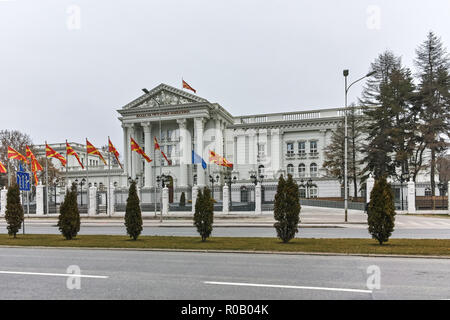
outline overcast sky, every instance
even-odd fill
[[[0,129],[16,129],[30,134],[35,144],[70,141],[84,142],[85,137],[98,146],[106,144],[108,135],[121,151],[122,147],[122,131],[116,110],[141,95],[144,87],[150,89],[162,82],[180,88],[182,76],[196,91],[198,95],[221,105],[234,115],[239,115],[340,107],[344,102],[344,81],[342,69],[350,69],[349,81],[354,80],[368,72],[372,61],[384,50],[389,49],[401,56],[404,64],[413,68],[416,47],[424,40],[428,31],[433,30],[450,48],[450,0],[421,1],[401,0],[390,1],[334,0],[326,1],[262,0],[163,0],[159,1],[129,0],[52,0],[0,0]],[[354,102],[360,94],[362,86],[356,85],[350,90],[349,101]]]

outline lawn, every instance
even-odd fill
[[[0,246],[32,246],[49,247],[112,248],[167,249],[210,250],[228,250],[285,252],[330,253],[359,254],[385,254],[450,256],[450,239],[392,239],[381,246],[375,240],[369,239],[309,239],[296,238],[285,244],[278,239],[274,238],[212,237],[202,243],[199,237],[148,236],[142,236],[136,241],[132,241],[128,236],[98,235],[78,235],[75,240],[66,240],[60,235],[17,235],[17,239],[1,233],[0,238]]]

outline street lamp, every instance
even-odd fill
[[[214,177],[210,175],[209,176],[209,181],[211,182],[212,188],[212,197],[214,200],[214,182],[219,182],[219,178],[220,178],[218,174],[214,180]]]
[[[256,207],[256,185],[260,182],[262,186],[264,175],[260,174],[258,179],[256,172],[252,171],[250,177],[251,178],[254,185],[255,185],[254,194],[255,196],[254,201]]]
[[[345,122],[344,129],[345,127],[345,131],[344,138],[345,136],[344,159],[344,192],[345,196],[344,200],[345,214],[345,222],[347,222],[348,206],[348,179],[347,175],[348,175],[347,171],[348,163],[348,143],[347,120],[347,95],[349,90],[352,85],[362,80],[367,77],[374,75],[376,71],[369,72],[369,73],[353,82],[347,87],[347,77],[349,74],[349,69],[343,70],[343,75],[345,78],[345,108],[344,112]]]
[[[164,188],[166,182],[168,182],[169,177],[167,177],[163,174],[160,174],[162,175],[156,177],[157,185],[157,189],[159,186],[160,181],[161,183],[161,188]],[[162,191],[161,194],[160,201],[161,199],[160,208],[160,222],[162,222]],[[155,216],[156,214],[156,197],[155,199]]]
[[[231,185],[237,181],[237,177],[235,175],[232,179],[231,176],[231,174],[227,174],[224,178],[226,184],[228,185],[229,189],[229,210],[232,211],[231,209],[232,207],[232,200]]]
[[[408,181],[409,179],[409,174],[407,172],[403,172],[400,177],[401,191],[401,209],[403,212],[404,208],[403,191],[403,182]]]
[[[82,187],[84,183],[85,185],[86,180],[84,177],[80,182],[80,206],[84,205],[83,204],[82,199]],[[75,179],[75,184],[78,185],[78,179]]]

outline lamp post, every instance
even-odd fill
[[[408,181],[409,179],[409,174],[405,172],[403,172],[400,177],[401,193],[401,209],[403,212],[404,208],[403,191],[403,182]]]
[[[254,185],[256,186],[258,183],[259,182],[260,182],[262,186],[264,175],[260,174],[258,179],[257,173],[253,171],[252,170],[250,177],[251,178]],[[254,198],[255,207],[256,207],[256,187],[255,189],[254,192],[255,197]]]
[[[219,178],[220,178],[218,174],[214,180],[214,177],[211,175],[209,175],[209,181],[211,182],[212,188],[212,197],[214,200],[214,182],[219,182]]]
[[[226,184],[228,185],[229,189],[229,210],[232,211],[231,209],[232,207],[232,198],[231,188],[233,182],[234,184],[237,180],[237,178],[235,175],[232,179],[231,177],[231,174],[227,174],[224,178]]]
[[[158,188],[161,181],[161,191],[163,187],[164,189],[165,184],[168,180],[168,176],[167,178],[164,174],[160,174],[162,175],[156,177],[157,185]],[[161,197],[159,197],[161,201],[160,204],[160,222],[162,222],[162,190],[161,192]],[[155,201],[156,203],[156,200]]]
[[[87,179],[83,178],[82,179],[80,182],[80,206],[84,205],[83,204],[82,199],[82,188],[84,183],[85,185],[86,180]],[[78,185],[78,179],[75,179],[75,184]]]
[[[356,80],[347,86],[347,77],[349,74],[349,69],[343,70],[343,75],[345,78],[345,108],[344,112],[345,124],[344,126],[345,130],[344,137],[345,141],[344,146],[344,194],[345,219],[346,223],[348,219],[348,176],[347,178],[348,172],[348,151],[347,153],[348,147],[348,140],[347,117],[347,98],[348,92],[351,86],[367,77],[373,76],[376,72],[374,71],[370,72],[364,76]]]

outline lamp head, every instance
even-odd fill
[[[344,69],[343,72],[343,76],[346,77],[349,75],[349,70],[348,69]]]
[[[369,77],[374,75],[375,73],[376,75],[376,71],[371,71],[373,72],[368,72],[370,73],[366,74],[366,77]]]

